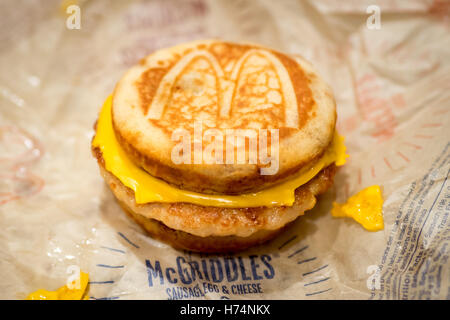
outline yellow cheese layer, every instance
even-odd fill
[[[180,189],[152,176],[131,161],[116,139],[112,125],[111,108],[112,97],[110,95],[105,102],[100,114],[97,125],[97,132],[92,144],[101,150],[106,170],[113,174],[126,186],[132,189],[135,193],[135,199],[138,204],[154,202],[172,203],[183,202],[206,206],[237,208],[268,206],[292,206],[295,199],[295,189],[309,181],[325,167],[335,162],[337,166],[343,165],[346,161],[344,138],[335,133],[332,144],[327,150],[321,159],[313,165],[287,181],[258,192],[239,195],[216,195],[204,194]]]

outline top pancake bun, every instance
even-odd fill
[[[287,179],[300,170],[318,160],[332,141],[336,122],[335,102],[331,90],[309,63],[299,56],[292,56],[254,44],[225,42],[217,40],[202,40],[156,51],[143,59],[126,73],[118,83],[113,93],[112,104],[112,118],[114,130],[118,141],[133,161],[153,176],[184,189],[204,193],[235,194],[255,192]],[[181,128],[187,130],[193,140],[194,124],[201,122],[203,133],[208,129],[217,129],[225,135],[225,129],[266,129],[279,129],[278,170],[273,174],[261,175],[261,168],[269,166],[260,162],[254,163],[209,164],[205,163],[175,163],[172,159],[172,150],[181,141],[171,137],[174,131]],[[203,149],[209,143],[203,137]]]

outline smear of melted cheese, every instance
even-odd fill
[[[350,217],[362,225],[366,229],[370,231],[378,231],[384,229],[384,222],[382,212],[383,201],[381,189],[379,185],[374,185],[362,190],[349,198],[345,204],[333,203],[332,216],[337,217]]]
[[[180,189],[152,176],[132,162],[120,145],[117,140],[112,126],[111,107],[112,96],[108,96],[100,113],[97,125],[97,132],[92,144],[101,150],[106,170],[113,174],[126,186],[134,190],[136,203],[140,204],[154,202],[172,203],[183,202],[206,206],[237,208],[265,206],[269,207],[278,206],[292,206],[295,199],[295,189],[309,181],[324,168],[334,162],[338,166],[343,165],[346,161],[344,137],[335,133],[332,144],[319,161],[312,166],[302,171],[290,180],[258,192],[239,195],[216,195],[204,194]]]
[[[89,298],[85,295],[88,284],[89,274],[82,272],[80,272],[79,284],[75,288],[71,289],[66,285],[62,287],[55,291],[49,291],[42,289],[40,289],[28,295],[27,300],[86,300]]]

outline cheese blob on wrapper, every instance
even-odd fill
[[[80,277],[73,286],[75,287],[70,289],[68,285],[63,286],[55,291],[51,291],[40,289],[28,295],[27,300],[87,300],[88,298],[86,294],[87,289],[89,280],[89,274],[82,272],[80,272]]]
[[[362,190],[348,199],[346,203],[343,204],[333,203],[333,207],[331,212],[333,217],[348,217],[352,218],[359,223],[366,229],[370,231],[378,231],[384,229],[384,223],[382,211],[383,199],[381,189],[379,185],[373,185]]]

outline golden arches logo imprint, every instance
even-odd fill
[[[240,82],[241,74],[246,68],[246,62],[253,58],[261,64],[270,65],[277,80],[270,82],[268,86],[266,81],[263,85],[258,87],[259,91],[259,97],[264,94],[269,97],[271,102],[284,105],[284,120],[283,127],[294,128],[299,128],[299,116],[298,112],[297,99],[290,77],[289,73],[281,61],[272,53],[266,50],[260,49],[251,49],[246,52],[233,64],[231,68],[225,67],[228,72],[226,73],[214,55],[205,50],[197,50],[186,54],[166,73],[160,82],[155,94],[147,111],[146,118],[150,120],[157,120],[161,119],[173,94],[173,89],[176,83],[184,73],[186,69],[199,59],[203,59],[208,62],[208,67],[212,70],[217,87],[216,97],[218,107],[217,120],[225,120],[230,118],[232,106],[235,99],[236,93],[242,95],[249,95],[244,89],[243,92],[237,92],[238,86]],[[250,103],[251,107],[257,107],[253,110],[262,110],[270,107],[268,103],[255,106]],[[264,71],[257,76],[267,79],[266,75]],[[278,93],[277,88],[281,94]]]

